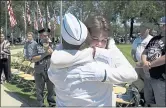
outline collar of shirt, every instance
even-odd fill
[[[143,41],[145,39],[149,38],[151,35],[148,34],[147,36],[143,38],[140,36],[140,40]]]
[[[30,42],[29,40],[28,43],[32,43],[34,41],[33,38]]]

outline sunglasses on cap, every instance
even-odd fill
[[[50,35],[43,34],[39,35],[45,37],[49,36]]]
[[[49,35],[50,34],[40,34],[40,37],[43,37],[41,38],[45,37],[46,38],[47,37],[48,39]]]

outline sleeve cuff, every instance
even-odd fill
[[[97,74],[95,76],[97,81],[105,82],[106,80],[105,76],[106,78],[106,70],[104,73],[104,69],[103,71],[99,71],[95,73]]]

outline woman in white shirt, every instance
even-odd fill
[[[109,28],[108,24],[104,18],[100,16],[93,17],[90,24],[93,24],[92,29],[84,26],[79,20],[74,18],[71,14],[66,14],[63,23],[62,33],[63,45],[68,44],[68,46],[63,46],[64,50],[55,50],[52,55],[51,59],[51,63],[50,67],[48,71],[48,75],[50,79],[54,84],[55,86],[56,97],[57,103],[56,101],[58,107],[69,106],[91,106],[95,107],[102,106],[115,106],[115,96],[113,99],[113,84],[118,84],[122,83],[135,81],[137,79],[137,75],[135,71],[123,55],[117,48],[116,46],[111,46],[109,50],[103,49],[107,46],[109,38],[108,39],[109,33]],[[87,28],[90,35],[89,42],[90,40],[90,46],[94,48],[94,53],[92,48],[86,48],[81,51],[78,46],[83,44],[83,40],[87,37],[87,33],[85,34],[81,34],[87,32]],[[68,47],[72,45],[76,46],[72,48]],[[92,34],[93,31],[93,36]],[[109,49],[109,44],[108,47]]]

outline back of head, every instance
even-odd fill
[[[142,23],[140,26],[140,28],[143,28],[150,29],[152,24],[148,23]]]
[[[81,46],[86,40],[87,36],[87,32],[88,34],[86,26],[78,19],[74,16],[72,14],[68,13],[69,14],[65,14],[63,20],[61,27],[62,25],[62,40],[63,48],[66,49],[73,49],[78,50]]]
[[[150,23],[145,23],[145,22],[141,24],[139,28],[140,28],[140,36],[145,38],[145,37],[149,35],[150,30],[151,30],[153,25]]]

